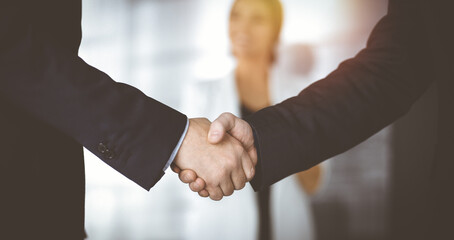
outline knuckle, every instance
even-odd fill
[[[240,142],[235,141],[233,147],[235,152],[238,153],[242,154],[244,151],[244,149]]]
[[[210,182],[206,184],[207,188],[212,189],[218,186],[216,185],[218,184],[216,184],[211,181]]]
[[[229,155],[229,160],[233,162],[232,164],[238,164],[238,163],[241,158],[243,154],[243,147],[239,144],[235,144],[235,145]]]
[[[226,158],[225,163],[227,169],[235,169],[237,166],[237,161],[232,157],[228,157],[230,158]]]
[[[222,198],[222,196],[217,194],[213,195],[210,195],[210,198],[215,201],[220,201]]]
[[[229,112],[225,112],[220,115],[223,117],[230,117],[231,112],[230,114]]]
[[[235,184],[235,190],[240,190],[244,188],[246,184],[247,180],[245,177],[241,177],[240,179],[236,179]]]
[[[233,188],[232,190],[229,190],[226,194],[225,192],[225,196],[229,196],[233,195],[234,191]]]
[[[242,181],[244,182],[239,183],[237,189],[235,190],[240,190],[244,188],[246,186],[246,182]]]
[[[241,159],[241,158],[248,157],[248,155],[246,151],[245,151],[243,146],[239,143],[237,143],[235,147],[235,152],[237,157]]]
[[[219,179],[218,177],[219,181],[221,179],[225,179],[229,174],[229,170],[228,170],[230,167],[228,163],[226,163],[226,167],[225,167],[221,169],[219,169],[218,175]]]

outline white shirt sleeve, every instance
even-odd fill
[[[163,171],[165,172],[167,169],[171,164],[174,160],[179,150],[186,135],[188,130],[189,124],[189,119],[187,119],[187,121],[185,129],[178,143],[172,153],[166,165],[164,166]]]

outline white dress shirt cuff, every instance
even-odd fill
[[[163,169],[164,173],[165,172],[174,160],[179,150],[186,135],[188,130],[189,124],[189,119],[187,119],[187,121],[185,129],[178,143],[172,153],[167,163]]]

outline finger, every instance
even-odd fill
[[[222,182],[221,181],[220,187],[222,191],[223,196],[231,196],[233,194],[235,187],[234,189],[234,185],[231,179],[230,178],[226,180]]]
[[[207,187],[207,190],[209,194],[210,199],[215,200],[213,201],[218,201],[222,199],[224,195],[223,196],[223,192],[219,186],[215,187]]]
[[[202,191],[205,187],[205,181],[203,179],[199,178],[198,177],[195,181],[190,183],[189,185],[190,189],[194,192],[198,192]]]
[[[182,170],[179,174],[179,176],[180,180],[184,183],[190,183],[196,181],[197,177],[197,174],[192,170]]]
[[[232,172],[232,180],[234,187],[235,190],[240,190],[244,188],[247,181],[246,175],[245,175],[243,170],[241,167],[241,170]]]
[[[223,138],[226,132],[230,131],[231,129],[235,127],[235,118],[237,117],[230,113],[223,113],[210,125],[210,129],[208,135],[208,141],[213,144],[216,144],[220,142]]]
[[[209,195],[208,191],[204,189],[205,190],[203,190],[199,192],[199,196],[204,197],[205,198],[209,196]]]
[[[235,165],[236,167],[232,170],[231,175],[231,180],[234,186],[235,190],[238,190],[243,189],[247,181],[247,177],[245,173],[245,170],[243,170],[243,163],[239,163]],[[249,160],[246,152],[244,151],[242,147],[240,147],[239,153],[237,153],[239,157],[241,162]]]
[[[254,169],[257,164],[258,159],[257,154],[256,148],[254,146],[252,147],[248,150],[248,154],[253,164],[254,167]]]
[[[242,164],[242,169],[246,177],[248,182],[252,180],[255,174],[255,165],[248,153],[244,152],[243,151],[241,160]]]
[[[176,174],[177,173],[181,172],[181,169],[180,168],[175,165],[177,164],[172,163],[171,166],[172,172],[173,170]]]
[[[233,126],[228,132],[230,135],[240,141],[244,148],[249,151],[250,149],[254,148],[254,138],[252,129],[250,125],[245,121],[239,118],[234,117],[233,122]]]

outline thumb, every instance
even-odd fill
[[[208,142],[212,144],[216,144],[220,142],[221,142],[224,137],[226,132],[228,132],[235,127],[235,122],[236,116],[230,113],[223,113],[214,121],[212,123],[209,130],[208,135]]]

